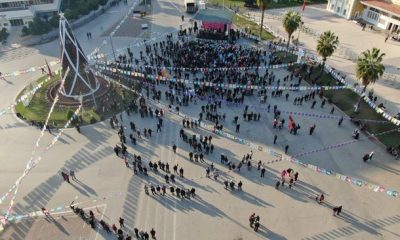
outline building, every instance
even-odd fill
[[[20,1],[12,0],[0,0],[0,29],[5,28],[9,29],[14,26],[18,26],[27,25],[36,16],[47,19],[54,15],[58,13],[61,4],[61,0],[24,0]]]
[[[362,19],[367,23],[375,26],[381,29],[396,33],[400,31],[400,0],[386,0],[388,1],[380,0],[328,0],[327,10],[334,13],[347,19]]]

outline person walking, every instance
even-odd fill
[[[333,214],[335,217],[335,215],[339,216],[342,210],[342,206],[340,205],[341,206],[337,206],[333,208]]]
[[[316,126],[314,123],[312,126],[311,124],[309,131],[309,135],[312,135],[316,127]]]
[[[285,154],[287,154],[288,153],[289,145],[286,145],[285,148]]]
[[[374,154],[374,152],[370,152],[369,154],[365,154],[363,158],[364,163],[365,162],[372,159],[372,158]]]
[[[64,180],[65,181],[69,183],[70,183],[69,176],[67,173],[63,172],[61,172],[61,174]]]
[[[184,177],[184,174],[183,176],[184,172],[183,168],[180,168],[179,171],[180,177],[184,178],[182,177]]]
[[[238,186],[238,190],[241,191],[242,189],[242,185],[243,185],[242,181],[239,181]]]
[[[277,139],[277,135],[274,135],[273,145],[274,144],[276,144]]]
[[[342,126],[341,125],[343,121],[343,115],[338,122],[338,126]]]
[[[315,100],[312,102],[311,109],[315,109],[314,108],[316,104],[316,100]]]

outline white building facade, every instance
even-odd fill
[[[38,16],[46,19],[58,13],[61,4],[61,0],[25,0],[21,1],[11,0],[0,0],[0,29],[5,28],[9,29],[15,26],[27,26],[30,21],[32,21],[35,16]]]
[[[400,31],[400,0],[385,1],[383,0],[328,0],[327,10],[347,19],[362,19],[367,23],[377,27],[381,29],[386,30],[397,33]]]

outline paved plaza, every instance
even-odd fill
[[[149,170],[149,176],[134,173],[132,168],[127,168],[123,159],[115,155],[114,148],[120,141],[117,130],[110,127],[109,120],[81,127],[81,135],[74,129],[66,130],[58,143],[45,154],[40,162],[22,182],[15,200],[13,214],[22,215],[38,211],[43,207],[48,209],[63,208],[62,212],[52,214],[49,218],[43,216],[25,219],[8,225],[0,235],[0,239],[117,239],[116,234],[107,234],[102,228],[94,230],[68,207],[72,201],[85,209],[93,211],[96,218],[118,226],[118,220],[121,216],[125,221],[124,233],[134,236],[134,227],[148,232],[154,227],[158,240],[205,239],[239,240],[274,239],[299,239],[312,240],[335,239],[400,239],[400,211],[399,198],[375,192],[365,186],[360,187],[287,161],[281,161],[275,156],[253,149],[253,165],[250,171],[244,165],[240,171],[231,171],[220,160],[221,153],[237,164],[251,150],[248,146],[212,132],[208,127],[183,128],[188,135],[211,136],[215,148],[213,153],[205,155],[205,163],[190,161],[188,156],[192,148],[180,138],[179,132],[182,127],[182,117],[168,110],[168,102],[163,93],[168,90],[166,84],[156,86],[162,93],[160,104],[146,99],[147,104],[153,109],[165,109],[162,131],[156,133],[158,118],[142,117],[136,113],[117,115],[118,120],[124,127],[127,137],[131,133],[130,122],[135,123],[137,129],[153,129],[153,135],[137,139],[137,145],[126,143],[130,155],[140,155],[144,164],[161,161],[172,166],[177,165],[184,170],[184,178],[175,176],[176,182],[173,186],[187,189],[196,188],[196,197],[189,199],[179,198],[167,191],[166,196],[145,194],[144,185],[166,185],[163,170],[157,173]],[[279,110],[329,115],[332,105],[327,103],[324,108],[320,108],[321,100],[316,96],[316,109],[310,109],[311,101],[298,105],[293,104],[294,98],[303,96],[306,91],[284,91],[283,97],[272,97],[269,91],[267,103],[261,103],[255,91],[254,96],[246,96],[244,103],[241,107],[229,106],[223,102],[217,112],[226,115],[226,119],[220,122],[224,127],[224,131],[284,155],[286,144],[289,156],[352,140],[351,133],[356,127],[346,119],[339,128],[337,120],[298,116],[292,116],[301,127],[297,135],[290,134],[286,126],[281,130],[273,128],[274,113],[257,109],[276,105]],[[360,140],[351,144],[302,156],[304,162],[367,181],[371,183],[399,190],[400,165],[379,142],[362,134]],[[18,119],[11,111],[0,117],[0,163],[2,167],[0,177],[0,193],[7,192],[24,170],[40,131]],[[155,2],[147,20],[151,28],[149,36],[144,36],[134,23],[136,16],[130,15],[112,38],[117,53],[124,53],[127,47],[143,42],[143,37],[147,40],[164,40],[162,33],[176,32],[182,26],[191,26],[190,16],[184,13],[183,2],[172,0],[163,0]],[[100,51],[112,58],[112,49],[109,43],[102,45],[135,1],[128,1],[128,5],[116,6],[94,21],[74,31],[86,53],[90,53],[100,46]],[[53,61],[59,57],[59,43],[54,41],[43,45],[32,47],[24,47],[0,54],[0,72],[9,72],[42,64],[44,60]],[[26,85],[41,75],[37,72],[0,80],[1,109],[7,108]],[[287,185],[275,190],[275,184],[283,170],[289,168],[299,173],[299,179],[291,189]],[[210,102],[198,99],[196,103],[190,102],[188,106],[180,106],[180,112],[190,117],[198,118],[202,107]],[[260,121],[245,121],[242,116],[246,104],[250,110],[260,114]],[[56,135],[46,132],[37,151],[39,156]],[[66,171],[75,170],[77,179],[69,184],[63,181],[59,171]],[[256,233],[249,225],[249,217],[253,212],[260,217],[260,230]],[[243,183],[242,191],[225,189],[224,180]],[[218,179],[206,177],[206,169],[212,164],[221,173]],[[290,74],[285,68],[271,70],[278,80]],[[375,153],[373,160],[364,164],[361,156],[371,151]],[[341,216],[332,216],[332,207],[343,205]],[[256,163],[261,160],[266,172],[262,179]],[[239,116],[240,132],[235,134],[234,116]],[[322,193],[326,196],[324,203],[318,204],[314,197]],[[351,72],[349,62],[343,59],[343,71]],[[9,200],[1,204],[1,215],[7,211]],[[393,62],[398,61],[398,55],[388,53],[388,59]],[[316,124],[315,133],[311,136],[308,132],[312,124]],[[389,89],[387,93],[388,98],[398,100]],[[133,48],[136,57],[144,47]],[[92,31],[93,39],[88,40],[85,34]],[[334,115],[344,115],[336,107]],[[289,114],[281,114],[288,123]],[[206,126],[213,126],[212,122],[205,120]],[[185,22],[181,22],[181,14],[185,14]],[[287,102],[284,96],[286,92],[290,94]],[[339,62],[338,57],[334,57],[331,62]],[[177,147],[177,152],[172,151],[174,143]],[[267,24],[274,24],[273,20],[267,20]],[[248,42],[243,40],[242,45],[246,46]],[[274,134],[278,139],[274,145]]]

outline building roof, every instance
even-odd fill
[[[201,9],[197,12],[199,13],[193,18],[196,20],[211,22],[215,23],[219,23],[228,24],[232,23],[233,16],[233,12],[229,11],[222,10],[206,9]]]
[[[387,12],[400,17],[400,6],[389,2],[386,2],[382,0],[362,0],[361,3],[368,6],[373,7],[382,11]]]

